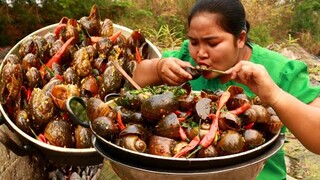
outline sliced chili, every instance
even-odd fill
[[[118,31],[118,32],[109,37],[108,37],[111,42],[114,43],[115,43],[116,39],[122,34],[122,31]],[[98,36],[91,36],[90,39],[91,43],[94,44],[102,40],[104,37]]]
[[[116,39],[122,34],[122,31],[119,31],[117,32],[108,38],[111,40],[111,42],[115,43]]]
[[[64,81],[64,77],[59,74],[55,74],[55,77],[60,80],[63,81]]]
[[[173,112],[178,116],[182,114],[181,111],[177,110]]]
[[[121,112],[119,111],[117,111],[117,121],[118,127],[119,127],[121,131],[125,129],[126,128],[122,121]]]
[[[246,103],[241,106],[233,110],[232,110],[228,112],[232,113],[236,115],[239,115],[243,113],[248,109],[249,109],[251,105],[248,103]]]
[[[186,121],[186,117],[180,117],[178,118],[179,122],[185,122]]]
[[[244,126],[244,129],[252,129],[254,125],[253,121],[252,123],[248,124],[249,125]]]
[[[62,57],[67,50],[67,47],[72,43],[75,38],[73,37],[72,37],[68,39],[57,52],[46,64],[41,66],[40,70],[41,74],[44,74],[45,72],[45,67],[49,68],[50,70],[52,67],[53,63],[55,63],[59,64],[62,58]]]
[[[32,93],[33,89],[34,88],[28,88],[26,94],[26,98],[28,102],[29,102],[29,101],[31,98]]]
[[[199,144],[204,148],[207,148],[214,140],[218,131],[218,120],[217,116],[211,117],[213,117],[212,122],[210,126],[210,128],[208,132],[206,134],[201,140]]]
[[[55,28],[54,33],[56,36],[57,37],[59,37],[62,30],[66,28],[66,24],[60,24]]]
[[[179,130],[180,137],[182,141],[188,141],[186,142],[190,141],[188,137],[187,136],[186,132],[185,131],[181,126]]]
[[[178,153],[173,156],[177,158],[178,158],[185,155],[192,150],[197,147],[200,141],[200,137],[199,136],[195,136],[190,143],[179,151]]]
[[[46,138],[43,134],[39,134],[37,137],[38,140],[43,142],[46,143],[47,143],[47,139]]]
[[[216,134],[218,130],[218,118],[219,120],[221,110],[225,105],[229,99],[231,95],[229,91],[227,91],[223,92],[223,93],[219,99],[218,103],[218,107],[215,116],[212,115],[208,116],[212,118],[212,122],[210,126],[209,132],[203,137],[200,143],[200,144],[203,148],[207,148],[214,140],[216,136]]]
[[[135,51],[136,57],[136,62],[139,64],[142,60],[139,50],[139,49],[137,46],[135,49],[136,53]]]

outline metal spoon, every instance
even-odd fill
[[[205,66],[197,66],[194,68],[200,71],[208,71],[215,72],[221,74],[229,74],[224,71],[215,69],[209,68]]]

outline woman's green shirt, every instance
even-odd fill
[[[320,92],[320,86],[312,86],[310,83],[307,67],[302,61],[290,60],[278,53],[251,43],[249,45],[252,49],[252,53],[250,61],[254,63],[263,65],[265,67],[275,83],[285,91],[291,94],[303,102],[309,103],[319,96]],[[286,167],[284,157],[285,154],[283,148],[277,152],[277,153],[267,160],[267,162],[264,168],[257,178],[259,180],[265,179],[274,180],[286,179]],[[223,84],[218,78],[212,79],[206,79],[201,76],[200,78],[190,81],[193,90],[209,89],[214,90],[220,89],[224,91],[231,85],[241,86],[250,98],[256,95],[247,87],[239,83],[233,81],[229,81]],[[195,64],[189,53],[188,46],[189,41],[185,40],[179,50],[165,51],[161,57],[174,57]],[[281,130],[285,133],[285,127]]]

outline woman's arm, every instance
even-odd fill
[[[271,106],[275,111],[280,119],[302,144],[308,149],[316,154],[320,154],[320,148],[319,144],[320,134],[320,98],[315,99],[313,102],[308,105],[302,102],[290,94],[281,91],[281,95],[277,101]]]
[[[316,99],[308,105],[299,100],[290,94],[282,90],[281,88],[277,86],[269,75],[264,66],[247,61],[241,61],[232,68],[227,71],[231,74],[230,78],[249,87],[255,94],[259,96],[261,100],[269,105],[274,109],[278,116],[284,124],[306,148],[315,153],[320,154],[320,148],[319,144],[320,134],[320,99],[318,98]]]
[[[152,86],[153,85],[158,85],[162,83],[162,81],[158,75],[157,72],[157,64],[160,60],[160,58],[153,58],[155,59],[145,60],[144,60],[137,65],[137,67],[133,73],[133,79],[142,87],[144,87],[148,85]]]

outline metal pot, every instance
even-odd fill
[[[202,170],[208,169],[225,167],[240,163],[244,161],[248,161],[265,153],[269,147],[273,145],[279,138],[280,134],[280,131],[265,143],[255,148],[242,152],[234,154],[214,157],[200,158],[180,158],[166,157],[133,151],[119,146],[110,141],[109,141],[102,137],[97,133],[93,129],[90,122],[83,123],[77,116],[73,111],[70,105],[72,101],[76,101],[85,107],[86,106],[85,101],[78,97],[73,97],[67,100],[67,105],[68,113],[73,120],[86,127],[90,127],[96,138],[95,142],[98,142],[99,146],[99,151],[103,151],[103,154],[107,153],[107,157],[108,156],[116,158],[120,157],[124,160],[130,159],[130,162],[138,162],[143,167],[151,167],[157,169],[167,169],[179,171]],[[107,101],[108,106],[112,108],[117,106],[114,100]],[[106,101],[110,97],[116,96],[116,94],[111,94],[106,96]]]
[[[18,128],[15,124],[8,116],[2,105],[0,105],[0,110],[2,115],[0,119],[0,125],[4,123],[13,131],[17,133],[25,145],[20,148],[27,151],[31,149],[35,149],[36,153],[39,153],[38,148],[48,160],[58,164],[81,165],[90,165],[102,163],[103,159],[96,151],[95,148],[86,148],[82,149],[70,148],[64,148],[46,144],[30,136]],[[47,32],[52,32],[58,24],[54,24],[45,27],[34,32],[30,34],[18,42],[8,53],[3,61],[4,63],[10,54],[18,54],[18,49],[20,44],[26,39],[30,37],[35,35],[44,36]],[[162,55],[157,48],[151,42],[147,40],[150,48],[149,49],[150,58],[160,57]],[[123,35],[127,36],[131,35],[132,31],[131,29],[115,24],[114,25],[115,32],[121,30]],[[0,66],[0,72],[3,70],[3,62]],[[26,154],[31,153],[27,152]]]
[[[178,170],[172,169],[168,167],[159,168],[152,165],[147,166],[143,164],[135,159],[127,158],[120,155],[116,156],[109,153],[108,149],[105,148],[105,143],[101,142],[98,138],[94,137],[92,141],[94,146],[99,153],[105,158],[110,161],[110,163],[113,169],[121,179],[126,180],[150,179],[157,180],[165,179],[176,180],[207,179],[217,179],[232,180],[236,179],[247,180],[253,180],[260,173],[264,166],[267,159],[277,152],[284,144],[285,136],[284,134],[280,134],[275,140],[274,143],[267,147],[265,151],[261,154],[255,157],[245,161],[244,160],[238,163],[234,163],[230,165],[216,168],[212,167],[208,167],[207,169],[190,169],[182,170],[184,169]],[[179,166],[181,164],[174,164],[175,166]],[[151,163],[156,164],[155,161]],[[205,164],[207,162],[201,162]]]

